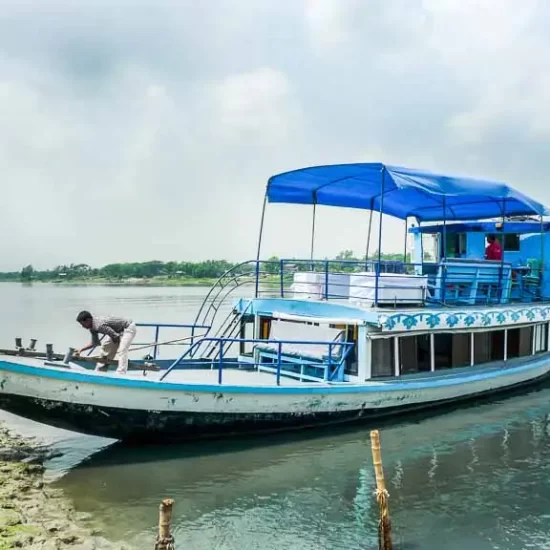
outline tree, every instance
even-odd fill
[[[21,269],[21,279],[24,280],[30,280],[33,278],[34,270],[31,264],[26,266]]]

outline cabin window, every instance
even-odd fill
[[[502,236],[503,251],[511,251],[516,252],[520,251],[520,238],[519,234],[513,233],[507,233]]]
[[[381,338],[371,340],[372,347],[371,360],[371,376],[375,377],[394,376],[395,355],[394,344],[394,338]]]
[[[259,326],[260,324],[259,331],[260,333],[259,338],[262,339],[269,339],[270,330],[271,326],[271,319],[269,318],[264,317],[260,317]]]
[[[438,244],[438,236],[434,234],[423,233],[421,237],[422,249],[423,256],[422,261],[425,262],[435,262],[439,261]]]
[[[430,371],[431,369],[430,337],[427,333],[426,335],[405,336],[399,338],[400,374],[407,374]]]
[[[508,329],[507,340],[507,358],[510,359],[532,355],[532,349],[533,327],[522,327],[520,328]]]
[[[454,258],[466,257],[467,248],[466,245],[466,233],[447,233],[446,238],[446,249],[441,251],[441,257]]]
[[[474,335],[474,364],[480,364],[502,360],[504,359],[504,330],[497,330],[495,331],[491,331],[476,333]]]
[[[548,351],[548,345],[547,347],[548,339],[548,323],[539,324],[534,327],[535,332],[534,339],[534,353],[540,353]]]
[[[436,370],[448,368],[469,366],[471,361],[471,339],[469,333],[441,333],[439,334],[434,334],[434,365]]]

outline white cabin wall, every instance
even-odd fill
[[[371,349],[371,340],[367,338],[367,326],[358,326],[357,344],[358,377],[359,381],[364,381],[370,379],[371,375],[371,358],[372,354]]]

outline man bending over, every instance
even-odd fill
[[[127,373],[128,363],[128,354],[129,348],[136,334],[136,324],[131,320],[114,317],[94,317],[89,311],[81,311],[77,317],[77,321],[84,328],[90,331],[92,340],[90,344],[81,348],[78,352],[79,354],[100,345],[102,349],[101,357],[107,359],[113,359],[118,351],[118,364],[117,373],[122,374]],[[97,363],[96,370],[106,370],[107,363]],[[105,335],[104,341],[100,343],[99,334]]]

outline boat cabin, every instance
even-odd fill
[[[543,259],[550,251],[550,224],[530,221],[505,220],[501,221],[420,225],[409,229],[409,233],[413,236],[411,255],[411,260],[415,266],[415,275],[436,276],[441,266],[445,265],[447,274],[459,274],[470,275],[471,286],[479,288],[476,278],[481,282],[486,282],[492,272],[502,287],[509,291],[508,295],[500,296],[502,302],[510,301],[533,302],[550,295],[550,282],[541,269]],[[500,267],[498,261],[486,259],[486,250],[491,237],[498,243],[502,254]],[[450,301],[459,297],[450,291],[445,298]],[[472,297],[475,302],[479,297]]]
[[[504,371],[509,365],[534,361],[549,351],[550,281],[543,258],[550,257],[550,223],[544,219],[550,212],[539,202],[500,182],[446,176],[379,164],[355,164],[311,167],[273,176],[268,182],[256,258],[229,271],[210,292],[208,309],[195,320],[209,326],[222,301],[242,283],[254,283],[254,297],[235,301],[230,315],[218,327],[215,336],[193,345],[194,352],[187,356],[221,370],[233,351],[235,366],[275,377],[277,383],[361,384],[399,378],[404,381],[464,372]],[[317,259],[313,256],[316,212],[318,205],[363,209],[370,214],[365,257],[360,260]],[[311,254],[308,259],[288,258],[270,262],[259,259],[267,203],[288,203],[310,205],[312,214]],[[381,251],[383,228],[390,216],[405,222],[403,259],[385,260]],[[499,258],[486,258],[488,236],[494,236]],[[378,243],[370,243],[373,211],[378,213]]]
[[[403,260],[385,261],[381,252],[358,261],[301,259],[281,259],[275,266],[262,264],[258,255],[255,299],[236,302],[235,313],[241,316],[242,334],[261,341],[239,350],[242,361],[250,360],[262,370],[305,381],[344,383],[398,377],[408,378],[443,371],[481,367],[499,367],[512,361],[527,360],[549,350],[550,284],[543,257],[550,257],[550,224],[543,219],[547,208],[504,184],[466,178],[453,178],[401,168],[360,164],[308,168],[275,176],[269,180],[265,201],[310,204],[313,210],[312,253],[317,205],[362,208],[379,213],[379,236],[388,215],[406,221]],[[502,253],[498,260],[485,258],[489,236],[494,236]],[[260,283],[260,272],[270,272],[271,284]]]

